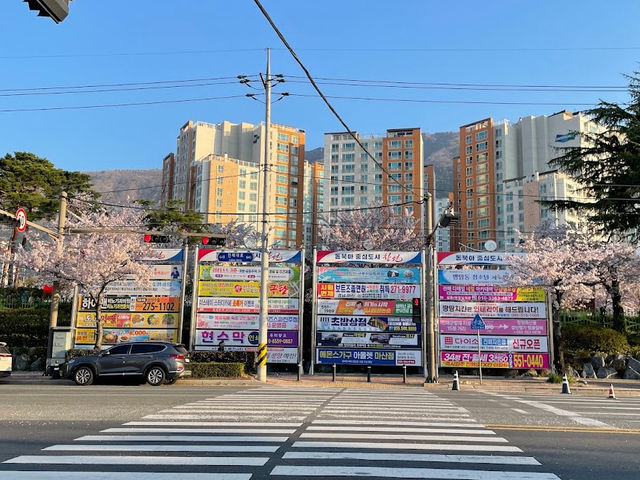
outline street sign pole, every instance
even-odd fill
[[[486,329],[486,325],[484,321],[480,315],[476,314],[471,323],[470,329],[476,330],[477,334],[478,355],[479,369],[479,375],[480,383],[482,386],[482,370],[481,347],[480,330]]]

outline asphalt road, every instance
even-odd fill
[[[236,480],[270,478],[438,478],[480,480],[574,480],[594,479],[637,480],[640,470],[640,397],[614,400],[561,395],[532,395],[442,391],[428,392],[420,388],[393,387],[385,389],[275,386],[257,387],[235,386],[195,386],[99,385],[80,387],[68,384],[21,385],[0,383],[0,480],[126,479]]]

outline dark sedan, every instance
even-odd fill
[[[143,376],[148,384],[155,386],[165,383],[174,383],[179,377],[190,374],[187,368],[189,361],[187,349],[183,345],[166,342],[127,342],[118,344],[95,355],[76,357],[69,362],[66,368],[66,377],[74,380],[77,385],[90,385],[97,377],[132,376]]]

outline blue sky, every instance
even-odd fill
[[[50,159],[58,167],[78,171],[123,168],[160,168],[163,156],[174,150],[178,128],[190,119],[215,123],[223,121],[260,123],[264,116],[264,104],[241,96],[253,91],[233,80],[238,75],[256,75],[265,70],[265,47],[272,47],[272,72],[284,74],[288,81],[273,91],[312,96],[314,91],[301,79],[303,73],[290,57],[252,0],[74,0],[69,16],[60,24],[35,15],[21,0],[3,0],[0,18],[0,152],[30,151]],[[324,1],[262,0],[264,5],[314,77],[402,82],[620,87],[626,84],[622,74],[638,70],[640,2],[558,1],[519,2],[498,0],[490,2],[380,1],[374,0]],[[489,116],[516,121],[519,117],[583,109],[601,99],[626,101],[625,91],[523,91],[450,89],[416,88],[387,88],[320,84],[325,94],[333,96],[402,99],[407,101],[331,99],[350,127],[362,133],[382,133],[388,128],[419,127],[428,132],[455,130],[461,125]],[[343,129],[317,97],[291,96],[273,105],[272,121],[306,129],[308,150],[322,145],[322,133]],[[241,97],[120,107],[23,111],[18,110],[212,98],[237,95]],[[214,78],[223,80],[173,83],[174,88],[153,88],[151,82]],[[80,88],[75,87],[126,83],[139,85]],[[28,90],[45,87],[69,87],[62,90]]]

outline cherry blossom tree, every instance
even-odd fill
[[[395,214],[391,207],[373,207],[368,209],[339,212],[336,217],[324,222],[326,226],[321,226],[321,242],[324,247],[333,250],[363,250],[367,249],[378,250],[414,250],[421,249],[424,243],[424,238],[417,233],[418,229],[415,217],[405,208],[400,216]]]
[[[103,322],[101,315],[106,288],[113,282],[128,279],[133,279],[142,286],[148,284],[152,270],[151,266],[140,261],[155,257],[152,247],[145,243],[141,234],[129,233],[116,233],[124,228],[142,225],[142,218],[140,214],[125,210],[120,212],[86,211],[71,217],[68,226],[70,230],[86,230],[97,229],[103,231],[95,232],[64,234],[61,245],[51,240],[31,239],[27,249],[20,250],[16,259],[18,265],[36,272],[42,282],[56,281],[64,288],[69,289],[77,284],[85,296],[90,297],[95,308],[96,330],[95,349],[101,349],[103,337]]]

